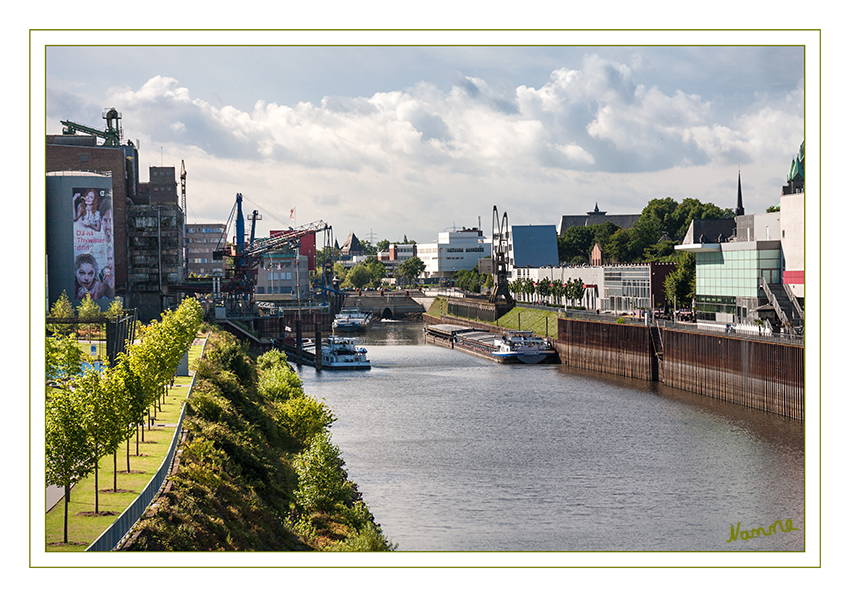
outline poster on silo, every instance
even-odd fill
[[[115,279],[114,266],[113,217],[112,192],[111,188],[73,188],[72,193],[74,240],[74,299],[83,300],[87,294],[93,299],[114,298]]]

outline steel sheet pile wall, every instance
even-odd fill
[[[605,323],[567,319],[558,319],[558,339],[555,343],[562,363],[573,367],[623,376],[636,379],[651,380],[656,379],[657,362],[651,347],[649,328],[642,326]]]
[[[665,329],[663,338],[664,352],[660,379],[667,385],[711,397],[778,414],[802,421],[804,417],[804,347],[752,340],[731,336],[713,336]]]

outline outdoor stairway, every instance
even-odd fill
[[[768,299],[782,322],[791,326],[795,330],[800,329],[804,323],[804,314],[799,304],[796,299],[785,284],[779,283],[766,283],[762,278],[762,288],[764,289]]]
[[[659,360],[663,360],[663,344],[660,329],[657,325],[651,325],[650,327],[651,339],[656,356]]]

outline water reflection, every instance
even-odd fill
[[[389,537],[407,551],[649,551],[802,550],[803,530],[728,542],[731,524],[746,529],[792,518],[796,528],[803,529],[803,435],[800,423],[646,382],[570,369],[561,365],[505,366],[456,351],[424,344],[421,323],[376,322],[359,340],[368,347],[372,370],[365,372],[320,372],[305,368],[301,372],[306,392],[325,398],[339,418],[332,431],[352,476]]]

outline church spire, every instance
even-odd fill
[[[740,170],[739,168],[738,177],[737,204],[735,212],[735,216],[741,216],[745,214],[745,210],[744,210],[742,197],[741,182]]]

